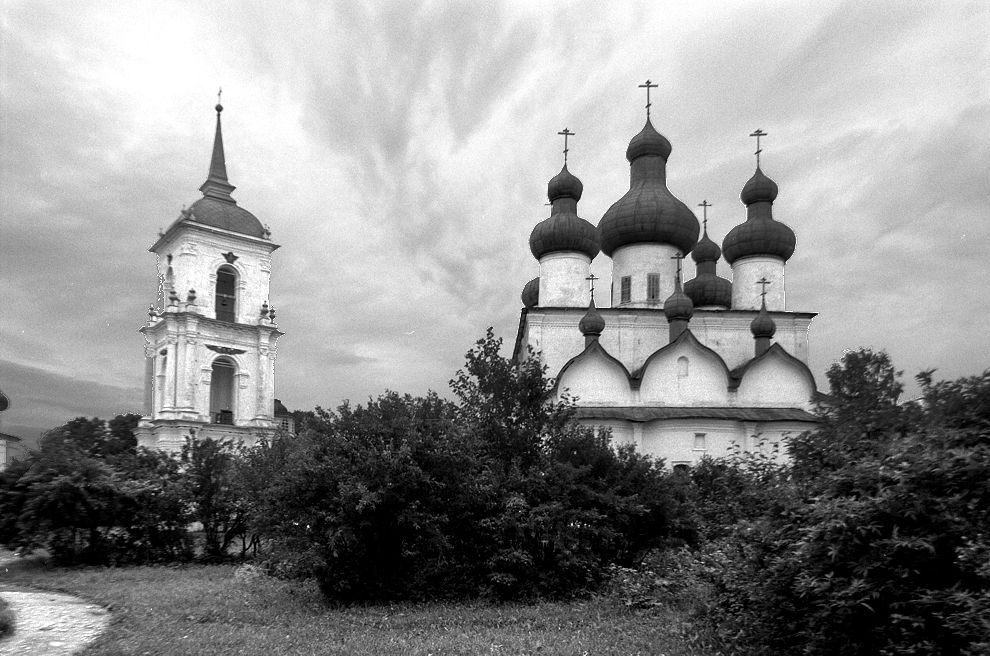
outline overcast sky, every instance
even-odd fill
[[[987,2],[436,2],[24,2],[2,0],[2,129],[0,257],[0,387],[13,400],[0,431],[29,436],[73,417],[142,410],[143,321],[156,292],[156,264],[148,248],[198,193],[209,167],[217,87],[222,85],[227,169],[238,203],[269,225],[276,243],[271,296],[282,331],[276,368],[276,394],[291,410],[360,402],[385,390],[443,393],[467,350],[492,325],[510,349],[518,326],[521,287],[539,271],[527,245],[531,227],[547,216],[546,183],[562,166],[560,129],[571,128],[569,167],[585,184],[578,214],[593,223],[628,189],[627,141],[643,126],[645,94],[636,86],[651,78],[654,124],[674,145],[668,166],[668,188],[691,208],[708,199],[710,234],[718,242],[746,216],[738,194],[754,168],[752,130],[764,129],[762,169],[780,185],[773,215],[793,228],[798,246],[786,269],[788,310],[819,312],[811,327],[811,367],[823,390],[825,369],[850,348],[886,349],[906,376],[936,366],[944,379],[979,373],[990,366],[990,6]],[[592,270],[607,279],[612,261],[600,254]]]

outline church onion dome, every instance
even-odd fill
[[[192,204],[189,209],[183,211],[181,219],[189,219],[210,226],[259,238],[268,238],[268,232],[257,218],[251,213],[239,207],[230,194],[235,188],[227,179],[220,117],[223,107],[218,103],[215,108],[217,113],[215,136],[208,178],[199,189],[203,192],[203,197]]]
[[[717,275],[716,270],[717,261],[721,256],[721,250],[717,244],[708,237],[706,228],[702,237],[692,252],[692,257],[697,265],[697,273],[695,278],[686,282],[684,286],[684,292],[692,301],[695,307],[715,306],[722,307],[727,309],[731,307],[732,289],[731,282]]]
[[[676,320],[687,321],[693,316],[694,306],[693,301],[682,291],[679,279],[676,284],[674,292],[665,300],[663,310],[666,318],[671,322]]]
[[[521,294],[521,299],[525,308],[531,308],[537,306],[539,301],[540,278],[536,277],[528,282],[524,287]]]
[[[698,264],[705,262],[717,262],[721,255],[721,249],[707,234],[706,228],[702,236],[691,252],[692,259]]]
[[[585,337],[600,336],[605,327],[605,321],[601,314],[598,312],[593,299],[592,299],[585,314],[579,322],[579,329]]]
[[[548,199],[552,202],[560,198],[571,198],[576,201],[580,201],[583,190],[583,183],[575,176],[569,172],[565,164],[560,172],[549,181],[548,186]]]
[[[776,327],[775,323],[768,313],[764,299],[761,306],[761,310],[751,323],[750,328],[754,338],[761,339],[759,338],[767,339],[772,338],[776,331]]]
[[[692,211],[669,191],[666,185],[666,161],[671,151],[670,142],[655,130],[648,118],[645,128],[630,141],[626,154],[631,166],[630,189],[606,211],[599,224],[602,252],[611,257],[614,251],[624,245],[638,243],[660,243],[673,245],[685,254],[695,246],[701,226]]]
[[[722,245],[724,257],[730,265],[740,258],[757,255],[777,257],[785,261],[793,254],[796,242],[794,233],[788,226],[773,219],[772,214],[772,204],[777,195],[777,185],[758,168],[754,175],[746,184],[741,193],[740,198],[747,207],[747,221],[733,228],[726,237]]]
[[[592,259],[600,252],[598,231],[591,223],[577,216],[576,206],[584,187],[579,179],[568,171],[565,164],[560,173],[552,179],[548,185],[548,197],[552,203],[551,216],[535,226],[530,236],[530,248],[535,258],[539,259],[549,253],[561,251],[578,251]]]
[[[627,160],[631,163],[636,159],[642,156],[658,156],[667,160],[672,150],[670,142],[656,130],[648,118],[644,128],[630,140],[626,153]]]

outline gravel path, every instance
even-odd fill
[[[64,656],[76,653],[95,639],[107,626],[109,615],[104,608],[69,595],[22,588],[6,588],[0,591],[0,595],[8,601],[15,615],[15,631],[13,636],[0,641],[0,656]]]

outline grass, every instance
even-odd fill
[[[425,603],[331,609],[325,605],[315,585],[261,577],[245,580],[234,577],[235,566],[216,566],[49,569],[41,559],[28,559],[13,564],[0,573],[0,585],[26,585],[71,593],[108,607],[112,618],[108,630],[83,654],[95,655],[294,654],[400,655],[555,654],[709,656],[688,644],[680,635],[681,618],[675,611],[661,610],[648,613],[629,611],[610,598],[554,603],[493,605],[482,603]]]

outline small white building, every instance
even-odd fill
[[[159,307],[152,307],[144,328],[146,365],[144,415],[135,432],[140,445],[171,451],[179,450],[187,436],[234,439],[250,445],[274,433],[274,370],[277,341],[280,335],[268,297],[273,253],[279,246],[273,242],[269,231],[253,214],[238,206],[231,194],[235,187],[227,180],[220,116],[223,108],[218,103],[214,144],[208,177],[200,188],[203,196],[182,213],[149,249],[158,257]]]
[[[584,185],[565,167],[547,186],[552,214],[533,229],[529,246],[540,264],[540,276],[524,286],[522,311],[514,352],[516,358],[527,357],[530,348],[540,354],[559,392],[575,398],[581,423],[610,428],[616,444],[633,444],[642,452],[665,459],[669,466],[691,465],[705,455],[722,456],[735,449],[764,452],[784,459],[786,437],[814,428],[813,403],[819,394],[808,364],[810,325],[815,313],[787,310],[783,270],[796,245],[793,231],[771,217],[778,186],[759,168],[742,189],[741,199],[747,208],[747,221],[730,230],[720,249],[702,228],[693,212],[666,188],[666,165],[672,147],[647,118],[646,126],[630,142],[626,152],[631,174],[630,188],[604,215],[596,227],[576,215]],[[590,264],[600,252],[612,259],[611,308],[595,308],[593,286],[589,298]],[[690,252],[697,265],[697,276],[681,286],[681,259]],[[716,263],[723,255],[732,269],[732,282],[716,275]]]

